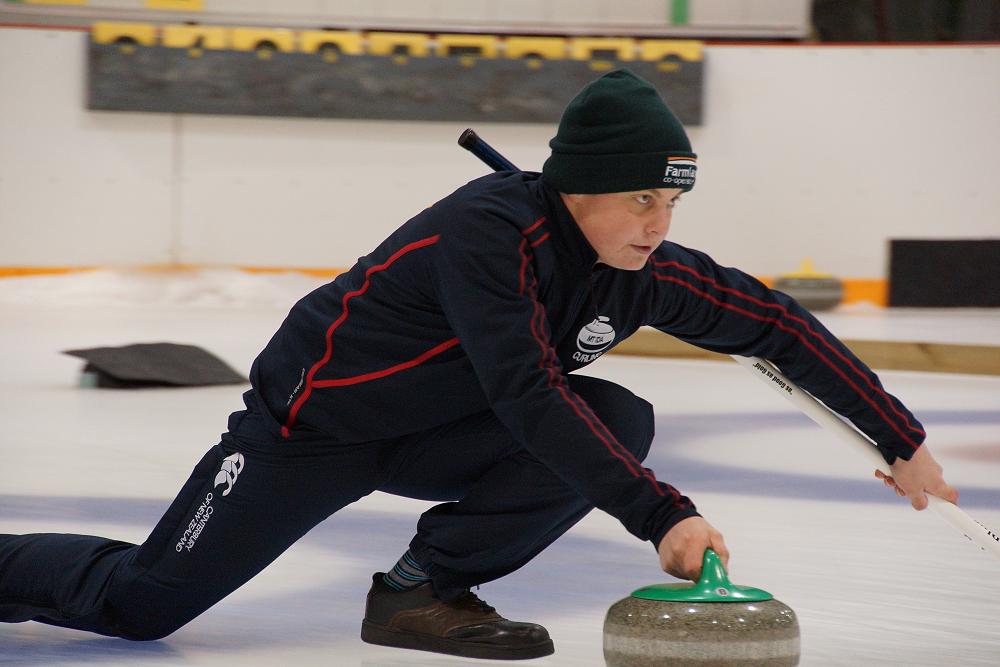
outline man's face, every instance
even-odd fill
[[[600,262],[617,269],[637,270],[642,268],[650,255],[666,237],[670,224],[673,210],[683,190],[677,188],[659,188],[632,192],[601,194],[560,194],[564,202],[586,238],[598,255]]]

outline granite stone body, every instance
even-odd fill
[[[784,277],[776,280],[772,288],[783,292],[794,298],[801,305],[812,311],[830,310],[840,304],[844,294],[843,283],[838,279],[830,277]]]
[[[604,622],[604,654],[607,667],[773,667],[798,665],[800,653],[800,639],[797,619],[792,609],[777,600],[758,602],[669,602],[628,597],[611,606]]]

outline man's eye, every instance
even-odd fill
[[[649,204],[652,199],[651,195],[638,195],[634,197],[636,201],[643,205]]]

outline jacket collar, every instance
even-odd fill
[[[558,192],[540,177],[532,184],[535,192],[548,214],[549,220],[547,227],[559,258],[560,267],[573,272],[588,275],[598,268],[603,268],[604,264],[597,264],[598,254],[589,243],[564,203]]]

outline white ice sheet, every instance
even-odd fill
[[[693,498],[705,516],[724,532],[733,553],[732,576],[735,582],[765,588],[796,610],[802,628],[803,666],[911,665],[1000,665],[1000,563],[977,551],[932,514],[914,512],[872,480],[811,423],[733,364],[604,358],[586,372],[623,383],[656,405],[657,435],[647,464]],[[0,532],[78,532],[142,541],[201,454],[216,441],[245,387],[132,391],[82,390],[75,387],[81,361],[58,354],[63,349],[161,340],[202,345],[244,373],[294,300],[317,282],[307,279],[222,272],[207,276],[127,275],[70,276],[0,284]],[[500,664],[368,646],[357,639],[370,572],[390,566],[406,547],[419,513],[431,504],[376,494],[333,516],[249,584],[164,641],[139,644],[35,624],[0,625],[0,665],[265,665],[399,667]],[[548,666],[601,665],[601,625],[606,607],[638,586],[670,579],[658,571],[653,547],[636,541],[613,519],[596,511],[521,571],[478,591],[508,617],[544,623],[556,641],[556,655],[529,663]],[[970,513],[988,525],[1000,528],[1000,378],[884,373],[882,379],[925,422],[930,443]],[[960,321],[931,314],[920,324],[924,331],[962,331]]]

